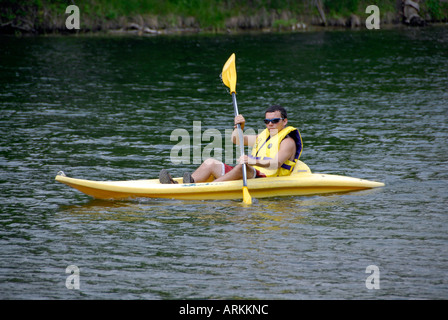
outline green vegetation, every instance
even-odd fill
[[[445,21],[447,20],[448,12],[448,1],[432,0],[426,0],[424,4],[426,10],[433,20],[438,21]]]
[[[205,30],[248,29],[258,29],[271,28],[286,29],[296,25],[301,22],[308,24],[319,24],[324,14],[328,20],[343,20],[354,14],[363,18],[367,6],[372,4],[372,0],[319,0],[323,8],[323,13],[318,11],[315,0],[0,0],[0,32],[10,32],[15,30],[39,33],[54,32],[68,32],[65,28],[65,20],[67,16],[65,10],[68,5],[74,4],[79,7],[81,14],[81,30],[86,31],[96,31],[122,28],[132,24],[159,30],[177,28],[191,28]],[[435,21],[447,21],[448,15],[448,1],[442,0],[422,0],[420,4],[422,17],[431,19]],[[397,0],[377,0],[373,3],[380,8],[382,15],[386,13],[398,17]]]

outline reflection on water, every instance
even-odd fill
[[[186,223],[199,227],[224,226],[228,225],[232,228],[237,225],[244,230],[252,232],[274,231],[290,229],[292,224],[312,224],[317,223],[312,216],[313,212],[325,210],[329,207],[340,207],[345,205],[344,199],[339,193],[334,195],[301,197],[288,197],[268,199],[256,199],[253,205],[247,206],[239,200],[213,201],[204,201],[192,200],[186,201],[170,199],[147,199],[143,198],[126,201],[113,201],[93,199],[84,204],[74,205],[64,205],[60,207],[60,212],[70,220],[82,222],[92,222],[105,220],[131,222],[157,223],[159,226]],[[377,189],[367,190],[347,193],[355,197],[364,197],[381,191]]]
[[[202,226],[221,224],[232,224],[247,225],[246,229],[276,230],[287,228],[289,223],[306,223],[306,219],[300,214],[308,211],[307,206],[320,205],[322,200],[304,201],[294,198],[289,199],[289,201],[270,201],[260,200],[252,206],[246,206],[239,201],[188,201],[157,199],[146,199],[142,198],[129,201],[109,201],[93,199],[83,205],[65,205],[60,207],[61,212],[69,216],[75,214],[75,219],[86,222],[104,220],[123,221],[127,222],[150,221],[167,224],[174,224],[186,221],[195,225]]]

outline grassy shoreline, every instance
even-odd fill
[[[39,34],[58,33],[87,33],[108,31],[143,34],[148,33],[199,32],[229,32],[258,30],[265,31],[292,30],[307,30],[314,27],[327,27],[356,28],[363,27],[369,14],[365,13],[365,9],[372,1],[364,0],[322,0],[317,2],[313,0],[238,0],[81,0],[77,1],[57,0],[0,0],[0,33],[18,34],[23,33]],[[424,20],[432,22],[448,22],[448,0],[422,0],[420,4],[420,14]],[[379,0],[375,3],[380,9],[381,25],[402,24],[402,14],[396,0]],[[80,30],[67,30],[65,23],[69,14],[65,13],[67,5],[76,4],[80,11]],[[315,4],[320,3],[322,10]]]

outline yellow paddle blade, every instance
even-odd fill
[[[223,67],[221,77],[223,82],[226,86],[230,88],[230,94],[235,93],[236,91],[236,86],[237,78],[235,60],[235,54],[233,53],[229,58]]]
[[[243,202],[246,204],[252,204],[252,198],[249,192],[247,187],[245,185],[243,188]]]

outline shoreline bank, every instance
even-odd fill
[[[316,17],[309,17],[298,20],[290,21],[290,23],[276,23],[265,25],[251,25],[240,21],[249,21],[252,17],[240,17],[236,18],[224,28],[202,27],[182,22],[176,25],[164,25],[160,26],[149,23],[144,18],[140,16],[123,19],[121,21],[105,22],[94,24],[81,24],[80,29],[75,29],[69,30],[65,25],[65,20],[49,26],[41,27],[36,28],[29,24],[18,26],[11,23],[0,26],[0,35],[63,35],[86,34],[109,34],[152,35],[191,34],[233,34],[254,32],[259,33],[292,32],[307,32],[331,30],[353,30],[366,29],[366,17],[362,18],[356,15],[352,15],[348,17],[330,18],[325,25]],[[387,29],[407,27],[414,27],[413,25],[404,23],[393,13],[388,13],[380,18],[380,29]],[[448,22],[432,21],[425,21],[424,25],[418,25],[415,27],[448,25]],[[179,22],[183,19],[179,17]]]
[[[344,9],[337,13],[333,11],[329,12],[322,7],[308,5],[294,11],[287,9],[282,10],[261,8],[256,10],[250,9],[235,11],[227,10],[224,14],[222,9],[213,8],[215,16],[205,17],[195,10],[189,13],[174,13],[175,11],[163,14],[144,13],[122,14],[112,14],[104,8],[92,10],[87,7],[76,7],[78,11],[76,18],[64,4],[57,7],[22,6],[3,8],[0,17],[0,34],[30,35],[67,34],[82,34],[103,33],[149,35],[165,34],[220,33],[260,32],[305,31],[344,29],[357,29],[366,28],[366,21],[372,15],[359,9],[355,12]],[[442,14],[436,19],[426,10],[419,10],[407,16],[404,7],[388,5],[383,7],[378,15],[380,28],[387,28],[403,26],[415,26],[419,27],[433,24],[448,23],[448,14]],[[73,18],[78,20],[77,26],[73,27]],[[314,2],[323,4],[321,0]],[[25,2],[34,0],[21,0]]]

